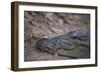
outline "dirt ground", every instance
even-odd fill
[[[60,56],[56,56],[53,54],[48,53],[46,52],[42,52],[36,48],[36,41],[42,37],[47,37],[51,38],[57,36],[62,35],[69,32],[73,30],[77,30],[79,29],[86,30],[88,29],[89,31],[90,27],[90,15],[88,14],[81,14],[65,13],[61,13],[45,12],[39,12],[25,11],[24,14],[24,61],[42,61],[47,60],[45,61],[50,60],[58,60],[73,59],[69,57]]]

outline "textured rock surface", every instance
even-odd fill
[[[48,60],[57,60],[66,59],[70,59],[70,57],[59,56],[55,56],[46,52],[44,52],[44,53],[40,51],[36,48],[36,44],[37,40],[38,40],[43,37],[45,36],[49,38],[51,38],[66,34],[71,31],[78,30],[89,30],[90,28],[89,29],[90,25],[90,15],[88,14],[81,14],[65,13],[60,13],[44,12],[39,12],[25,11],[24,14],[24,26],[25,24],[24,29],[24,47],[25,49],[24,54],[25,52],[24,56],[24,60],[27,61],[33,61]]]

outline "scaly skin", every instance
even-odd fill
[[[76,58],[89,58],[90,56],[90,51],[89,53],[90,49],[90,36],[88,31],[78,30],[70,32],[67,34],[51,38],[42,38],[38,40],[36,44],[38,49],[42,51],[43,52],[48,52],[53,54],[57,56],[57,55],[69,57]]]

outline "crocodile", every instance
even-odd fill
[[[73,58],[90,58],[90,36],[89,31],[81,30],[76,30],[72,31],[66,34],[50,38],[40,38],[36,43],[37,49],[38,49],[43,52],[48,52],[55,55],[55,56],[59,55],[57,56],[63,56]]]

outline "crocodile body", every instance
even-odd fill
[[[38,40],[36,44],[38,49],[43,52],[47,52],[57,55],[69,57],[76,58],[89,58],[90,56],[90,35],[88,31],[80,30],[74,30],[76,31],[72,31],[66,34],[59,36],[51,38],[42,38]]]

